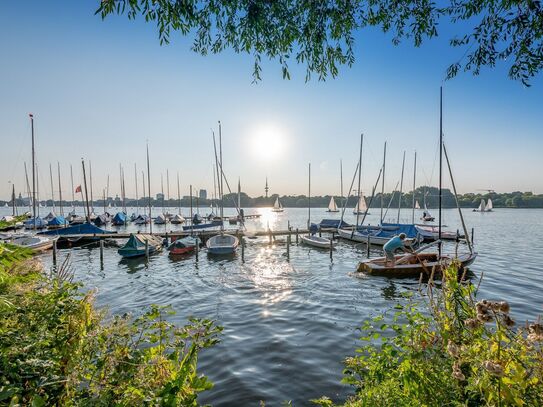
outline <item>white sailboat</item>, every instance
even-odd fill
[[[423,214],[421,218],[421,220],[425,221],[426,222],[433,222],[435,219],[436,218],[432,215],[431,214],[427,208],[427,207],[425,204]]]
[[[481,199],[481,201],[478,207],[479,208],[472,210],[475,212],[485,212],[486,206],[485,200],[483,199]]]
[[[330,201],[328,207],[327,212],[339,212],[339,210],[336,204],[334,197],[332,196],[330,199]]]
[[[418,199],[417,201],[416,199],[415,206],[414,208],[417,209],[421,209]]]
[[[368,210],[364,195],[362,194],[360,194],[358,202],[356,206],[353,210],[353,214],[366,214],[366,213]]]
[[[274,212],[283,212],[284,210],[284,209],[278,198],[279,197],[277,197],[273,207],[272,210]]]
[[[311,164],[309,164],[309,178],[308,211],[308,217],[309,233],[306,235],[302,235],[301,238],[302,243],[315,247],[320,248],[328,249],[333,245],[333,241],[327,238],[321,237],[316,234],[318,230],[318,226],[314,224],[311,224],[311,200],[310,202],[311,190],[310,188],[311,184]]]
[[[489,198],[485,207],[485,212],[491,212],[493,209],[493,204],[491,198]]]

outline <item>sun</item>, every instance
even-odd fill
[[[262,125],[255,128],[250,134],[250,139],[251,151],[255,158],[267,161],[271,161],[280,157],[284,153],[285,145],[285,140],[284,131],[277,126],[270,124]]]

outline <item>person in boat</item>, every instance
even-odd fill
[[[406,235],[405,233],[400,233],[399,235],[395,236],[388,241],[383,247],[386,259],[386,265],[394,267],[396,263],[395,254],[395,250],[401,249],[405,251],[412,252],[412,250],[405,245]]]

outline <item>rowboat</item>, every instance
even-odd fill
[[[339,236],[342,238],[353,241],[366,243],[370,240],[370,244],[383,246],[385,244],[392,238],[402,233],[406,233],[405,246],[411,246],[423,240],[414,225],[406,224],[388,224],[384,223],[380,226],[359,226],[356,228],[341,228],[337,230]]]
[[[216,235],[207,240],[206,245],[209,254],[216,255],[222,255],[233,254],[236,250],[239,244],[239,239],[235,236],[228,234],[222,233],[217,235]]]
[[[131,234],[126,244],[117,251],[122,257],[127,258],[131,258],[138,257],[146,255],[146,242],[147,244],[148,253],[151,254],[158,252],[162,250],[162,241],[159,237],[147,234]]]
[[[52,237],[33,235],[28,236],[23,236],[12,239],[10,243],[17,246],[34,250],[35,251],[44,251],[50,249],[58,238],[59,237]]]
[[[190,236],[185,237],[177,239],[172,242],[168,247],[169,254],[172,256],[175,255],[180,255],[189,253],[193,251],[196,247],[196,246],[200,244],[200,240],[196,237]]]
[[[371,275],[393,277],[419,277],[422,272],[428,278],[433,272],[435,278],[439,278],[442,271],[446,268],[454,261],[459,261],[461,271],[473,263],[478,253],[473,252],[460,255],[456,257],[448,255],[443,255],[439,257],[438,253],[426,253],[401,255],[395,256],[396,260],[396,266],[387,265],[387,259],[383,257],[365,260],[359,263],[357,271]]]
[[[418,225],[417,223],[416,227],[420,235],[425,241],[430,241],[439,239],[439,230],[438,226],[428,225]],[[441,240],[453,240],[465,238],[464,234],[459,233],[458,231],[454,231],[442,230],[441,233]]]
[[[301,240],[304,244],[319,248],[326,249],[330,249],[331,244],[333,247],[334,243],[333,240],[327,238],[316,236],[318,235],[307,234],[309,235],[305,235],[301,236]]]

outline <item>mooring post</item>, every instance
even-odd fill
[[[146,260],[150,259],[149,258],[149,243],[147,239],[145,241],[145,252]]]
[[[474,240],[474,229],[472,226],[471,233],[471,242],[473,248]]]
[[[290,253],[291,237],[290,232],[287,236],[287,244],[286,249],[287,249],[286,253],[287,257],[287,261],[291,260],[290,259]]]
[[[166,232],[165,237],[165,246],[168,246],[169,244],[169,239],[168,232]]]
[[[200,238],[197,234],[196,239],[197,239],[195,249],[195,254],[196,262],[198,262],[199,258],[199,250],[200,242]]]
[[[371,243],[370,236],[368,233],[367,242],[367,258],[370,258],[370,249]]]
[[[241,236],[241,255],[242,263],[246,262],[245,261],[245,241],[244,236]]]
[[[57,240],[54,240],[53,243],[53,265],[56,266],[57,262]]]
[[[330,260],[332,263],[333,259],[333,247],[334,233],[332,233],[332,236],[330,240]]]
[[[300,229],[296,228],[296,243],[298,246],[299,242],[299,230]]]
[[[100,239],[100,262],[101,268],[103,271],[104,265],[104,244],[103,239]]]
[[[271,229],[268,229],[269,241],[270,246],[272,243],[272,236]]]

